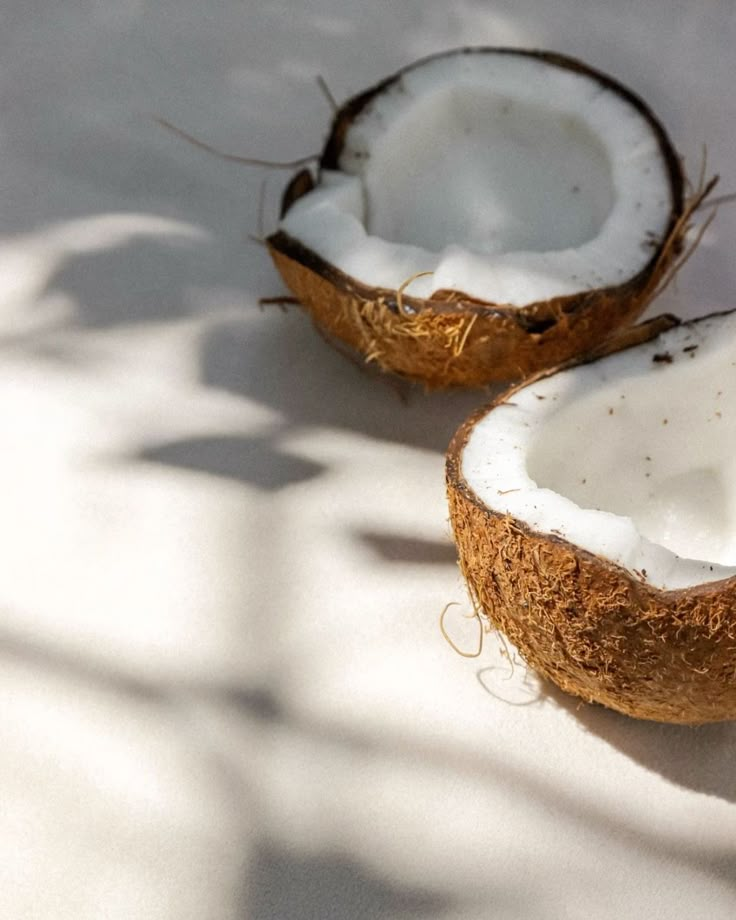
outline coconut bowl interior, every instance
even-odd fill
[[[267,242],[288,286],[322,327],[384,368],[431,385],[476,385],[522,377],[587,351],[642,312],[677,252],[682,231],[683,181],[678,157],[661,124],[640,98],[611,78],[571,59],[550,53],[488,48],[459,50],[419,61],[345,104],[337,114],[316,175],[289,188],[279,229]]]

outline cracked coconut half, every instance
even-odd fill
[[[684,202],[681,164],[661,124],[641,99],[611,78],[572,59],[546,52],[480,48],[454,51],[420,61],[347,102],[337,111],[316,175],[302,170],[286,190],[280,227],[266,242],[287,286],[324,331],[385,369],[434,387],[517,380],[591,350],[640,315],[673,267],[693,204]]]
[[[727,313],[675,326],[649,342],[527,382],[476,414],[459,430],[448,453],[447,478],[451,518],[463,572],[477,608],[518,647],[528,664],[568,692],[637,717],[674,722],[697,723],[736,718],[736,313]]]

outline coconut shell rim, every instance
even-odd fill
[[[538,530],[510,514],[497,511],[485,504],[473,490],[462,473],[462,454],[472,431],[482,418],[509,400],[515,393],[555,374],[589,364],[607,357],[614,352],[625,351],[657,338],[663,332],[656,332],[649,339],[599,354],[586,355],[549,369],[544,370],[510,386],[487,403],[474,410],[460,425],[453,436],[446,451],[445,474],[447,488],[455,489],[483,513],[496,519],[507,519],[526,537],[545,541],[556,545],[591,563],[605,567],[636,584],[639,589],[654,597],[672,600],[688,597],[706,597],[719,594],[732,587],[736,587],[736,575],[716,580],[674,589],[664,589],[653,585],[634,571],[599,554],[594,553],[557,534]],[[735,309],[715,311],[686,322],[681,325],[694,325],[702,321],[736,313]]]
[[[672,216],[667,235],[653,253],[652,257],[641,270],[619,284],[582,290],[569,294],[530,302],[520,306],[480,300],[458,291],[448,292],[448,297],[421,298],[402,293],[400,299],[396,289],[368,285],[345,273],[298,239],[280,229],[265,239],[267,247],[285,256],[308,270],[317,274],[335,288],[365,300],[381,302],[396,314],[415,315],[423,313],[462,315],[461,314],[512,319],[525,331],[531,333],[542,333],[563,315],[571,316],[588,308],[594,308],[597,301],[605,299],[623,300],[645,289],[648,284],[659,281],[669,265],[669,260],[663,258],[678,231],[678,223],[685,210],[681,214]]]

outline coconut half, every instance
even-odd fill
[[[687,216],[680,162],[663,128],[644,102],[615,80],[575,60],[547,52],[481,48],[454,51],[420,61],[347,102],[336,115],[315,176],[302,170],[286,190],[280,227],[266,242],[288,287],[322,329],[388,370],[433,387],[517,380],[586,352],[637,317],[652,298],[680,247]]]
[[[518,647],[527,663],[568,692],[637,717],[673,722],[696,723],[736,718],[736,312],[677,325],[649,342],[524,383],[466,421],[454,438],[447,457],[447,483],[451,517],[462,570],[478,608]]]

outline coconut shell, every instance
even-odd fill
[[[294,238],[280,230],[266,240],[272,258],[286,285],[320,328],[383,369],[431,388],[468,387],[519,380],[591,351],[619,329],[633,322],[645,310],[679,255],[692,206],[683,199],[683,176],[680,161],[661,124],[642,100],[614,80],[573,59],[551,53],[500,49],[504,53],[529,55],[595,79],[605,88],[617,92],[646,117],[658,141],[669,173],[673,204],[668,231],[643,270],[623,284],[520,306],[482,301],[456,291],[438,291],[429,299],[412,297],[395,290],[372,288],[343,273]],[[336,114],[320,162],[320,169],[336,169],[351,123],[374,97],[403,76],[401,72],[345,103]],[[287,187],[282,204],[282,215],[316,184],[311,174],[302,169]],[[496,49],[479,48],[459,52],[473,54]]]
[[[656,588],[639,575],[580,548],[555,535],[536,532],[518,520],[488,508],[472,491],[462,474],[462,451],[474,426],[492,407],[487,407],[469,418],[455,436],[447,454],[446,476],[450,515],[462,571],[477,609],[518,648],[528,665],[568,693],[638,718],[677,723],[696,724],[736,718],[736,577],[669,592]],[[509,392],[493,405],[509,399]]]

